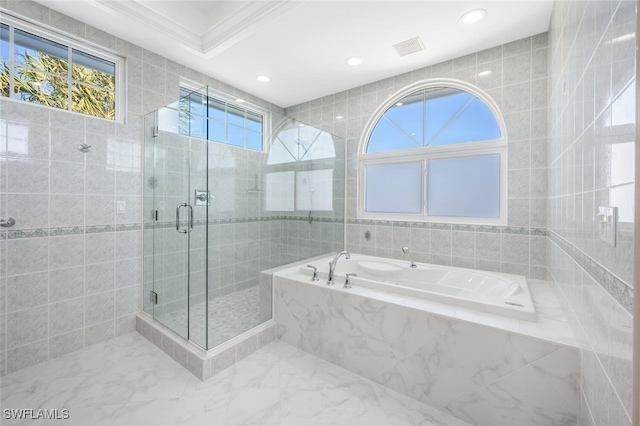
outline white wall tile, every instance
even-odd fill
[[[7,278],[6,289],[7,299],[6,312],[8,313],[48,304],[48,272],[39,272],[41,273],[13,276]]]
[[[49,305],[49,332],[51,336],[53,336],[66,333],[73,330],[82,329],[84,325],[83,317],[84,313],[84,300],[83,296],[78,298],[56,303]]]
[[[47,308],[42,306],[25,310],[9,313],[7,313],[6,325],[7,333],[7,348],[10,349],[47,338],[47,329],[48,315]]]
[[[615,249],[597,240],[595,217],[597,206],[610,204],[611,171],[624,165],[611,163],[610,154],[618,142],[634,139],[634,129],[619,125],[611,126],[611,107],[616,95],[632,80],[635,69],[633,64],[635,37],[616,43],[611,42],[619,34],[633,34],[635,15],[631,2],[596,1],[591,3],[574,2],[554,5],[549,41],[549,133],[548,162],[550,166],[548,181],[549,192],[547,225],[549,229],[590,256],[599,268],[604,267],[631,285],[629,271],[634,261],[624,256],[629,250],[630,238],[623,231],[617,235],[626,241]],[[581,335],[582,351],[581,383],[583,392],[580,425],[601,424],[628,424],[631,411],[629,369],[632,350],[628,322],[631,316],[605,289],[605,282],[597,282],[559,247],[551,243],[552,254],[548,253],[547,264],[570,311],[575,313],[574,322]],[[566,15],[562,6],[570,6]],[[574,44],[565,42],[576,39]]]

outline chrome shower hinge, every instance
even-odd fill
[[[151,303],[156,304],[157,304],[157,302],[158,296],[156,292],[152,291],[150,291],[150,299]]]

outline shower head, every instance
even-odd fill
[[[402,250],[404,254],[408,254],[410,251],[409,247],[402,247]]]

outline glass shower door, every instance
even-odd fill
[[[183,99],[159,110],[146,120],[148,134],[145,146],[145,153],[147,164],[145,176],[145,201],[151,205],[149,222],[146,227],[147,237],[151,237],[151,242],[147,242],[145,250],[153,253],[147,267],[151,266],[153,273],[150,279],[152,286],[148,301],[155,319],[184,338],[206,347],[205,333],[206,325],[206,211],[208,204],[207,191],[206,144],[202,140],[191,138],[182,131],[185,119],[181,107]]]
[[[153,304],[153,315],[155,319],[181,336],[188,340],[188,277],[189,237],[192,230],[192,210],[187,199],[189,183],[188,138],[168,131],[163,121],[172,113],[171,108],[163,108],[157,112],[156,125],[150,130],[153,134],[152,146],[153,152],[153,181],[149,184],[153,185],[153,209],[151,214],[155,216],[153,231],[153,292],[150,296]]]

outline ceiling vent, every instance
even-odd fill
[[[396,50],[400,56],[404,56],[418,52],[424,50],[424,45],[422,41],[419,36],[414,38],[404,41],[394,45],[393,46]]]

